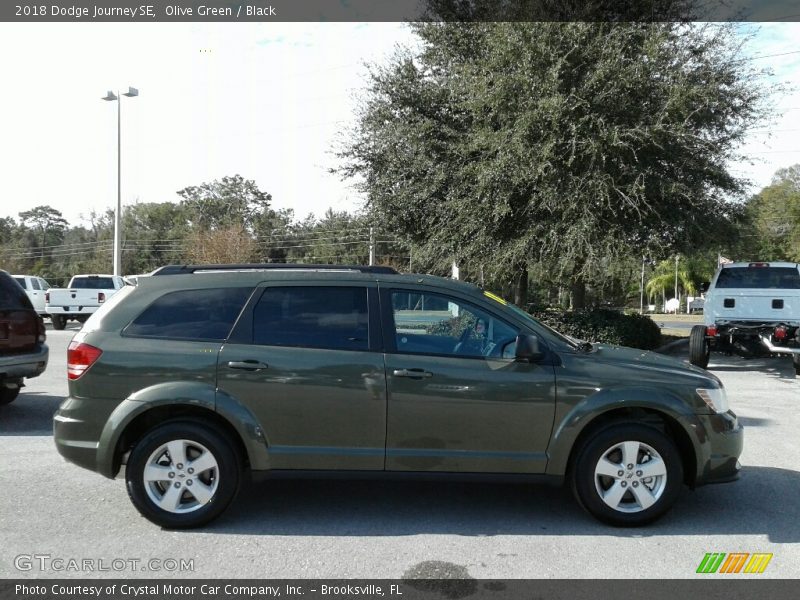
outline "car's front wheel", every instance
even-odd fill
[[[61,330],[65,329],[66,323],[66,317],[62,315],[54,314],[50,316],[52,322],[54,330]]]
[[[618,526],[636,526],[652,522],[667,512],[677,499],[683,482],[683,469],[680,455],[674,442],[662,432],[651,427],[631,423],[612,426],[602,430],[587,440],[579,451],[572,472],[573,491],[582,506],[590,513],[601,521]]]
[[[241,462],[234,447],[227,438],[204,424],[190,421],[173,421],[154,428],[137,443],[131,452],[126,469],[126,483],[129,496],[140,513],[152,522],[167,528],[188,528],[204,525],[217,517],[226,509],[238,491],[241,469]]]

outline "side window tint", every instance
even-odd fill
[[[39,281],[37,278],[32,278],[31,280],[32,286],[34,290],[40,290],[41,288]]]
[[[254,309],[253,320],[253,339],[255,344],[364,351],[368,349],[368,324],[367,289],[360,287],[267,287]]]
[[[508,346],[516,339],[517,330],[483,310],[463,301],[437,294],[422,294],[399,291],[393,291],[392,298],[396,345],[398,352],[448,355],[467,357],[505,357],[514,350]]]
[[[227,288],[216,289],[183,290],[167,293],[156,300],[143,311],[125,330],[125,334],[142,337],[167,338],[194,340],[210,340],[221,341],[226,339],[253,288]]]
[[[22,289],[27,289],[27,283],[25,278],[23,277],[15,277],[14,280],[20,285]]]

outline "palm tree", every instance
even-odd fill
[[[668,259],[658,263],[652,275],[648,280],[645,287],[649,300],[658,294],[662,295],[663,303],[666,304],[667,290],[674,290],[676,277],[676,265],[674,259]],[[692,295],[697,293],[699,280],[700,282],[705,270],[701,270],[699,261],[684,258],[678,261],[677,272],[678,286],[685,292]]]

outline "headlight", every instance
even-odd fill
[[[696,391],[710,409],[717,413],[726,413],[729,409],[729,405],[726,393],[724,388],[697,388]]]

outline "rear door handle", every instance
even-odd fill
[[[398,377],[405,377],[415,379],[429,378],[434,375],[430,372],[426,371],[422,369],[417,369],[413,368],[411,369],[397,369],[393,370],[393,376]]]
[[[227,362],[227,367],[233,369],[245,370],[250,371],[256,371],[268,368],[267,364],[258,361],[252,360],[247,360],[243,361],[231,361]]]

